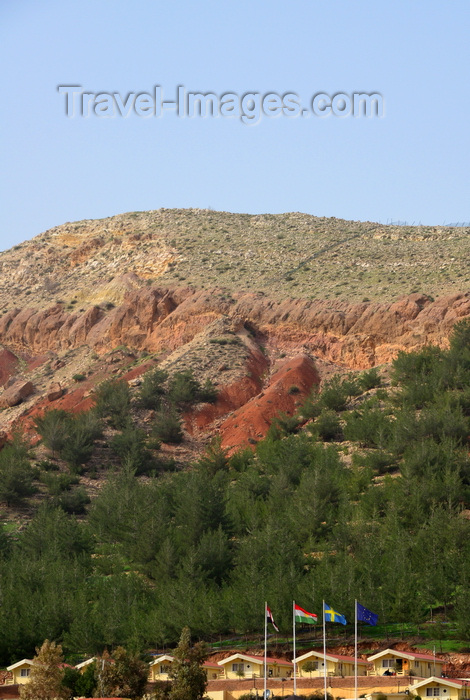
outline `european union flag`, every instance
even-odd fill
[[[373,626],[377,625],[378,615],[372,612],[357,602],[357,621],[361,621]]]
[[[324,614],[326,622],[332,622],[339,623],[345,625],[347,624],[346,618],[325,603],[324,604]]]

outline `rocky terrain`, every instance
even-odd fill
[[[201,380],[211,379],[220,391],[216,404],[200,406],[186,416],[187,435],[198,441],[219,430],[225,447],[247,445],[263,436],[279,409],[289,414],[321,379],[337,371],[360,370],[389,363],[400,350],[414,350],[431,343],[445,347],[454,322],[470,315],[470,272],[466,261],[470,229],[390,226],[320,218],[299,214],[250,216],[198,210],[163,210],[121,215],[109,219],[64,224],[0,254],[0,386],[0,428],[7,433],[19,423],[30,429],[33,415],[52,407],[81,410],[93,404],[93,387],[108,376],[121,376],[136,387],[139,376],[155,364],[169,370],[193,369]]]

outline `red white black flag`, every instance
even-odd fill
[[[279,628],[276,625],[274,621],[272,613],[269,607],[266,604],[266,615],[267,621],[271,623],[276,631],[279,632]]]

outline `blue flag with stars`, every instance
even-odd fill
[[[373,626],[377,625],[378,615],[372,612],[357,602],[357,621],[361,621]]]
[[[324,602],[324,614],[326,622],[332,622],[339,623],[345,625],[347,624],[346,618],[328,605]]]

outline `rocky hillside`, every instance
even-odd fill
[[[67,306],[85,308],[90,304],[120,303],[126,291],[154,283],[164,287],[193,285],[197,288],[223,287],[231,291],[264,291],[270,298],[339,299],[356,302],[366,298],[383,302],[396,300],[398,296],[419,292],[435,297],[465,290],[470,284],[468,264],[469,228],[387,226],[369,222],[355,222],[296,213],[256,216],[204,210],[162,210],[130,213],[100,220],[87,220],[59,226],[0,254],[0,310],[33,305],[38,308],[59,300]]]
[[[293,214],[253,216],[194,210],[163,210],[121,215],[109,219],[64,224],[0,255],[0,383],[4,388],[0,428],[8,432],[19,421],[28,426],[28,416],[49,407],[79,409],[91,405],[93,387],[107,376],[122,376],[132,382],[155,364],[167,370],[193,369],[202,380],[211,379],[220,391],[216,405],[203,406],[186,417],[187,434],[204,435],[219,428],[226,446],[245,444],[264,435],[277,411],[293,412],[298,401],[325,377],[337,371],[358,370],[388,363],[402,350],[413,350],[431,342],[445,347],[452,324],[470,314],[470,272],[466,263],[470,229],[386,226]]]

